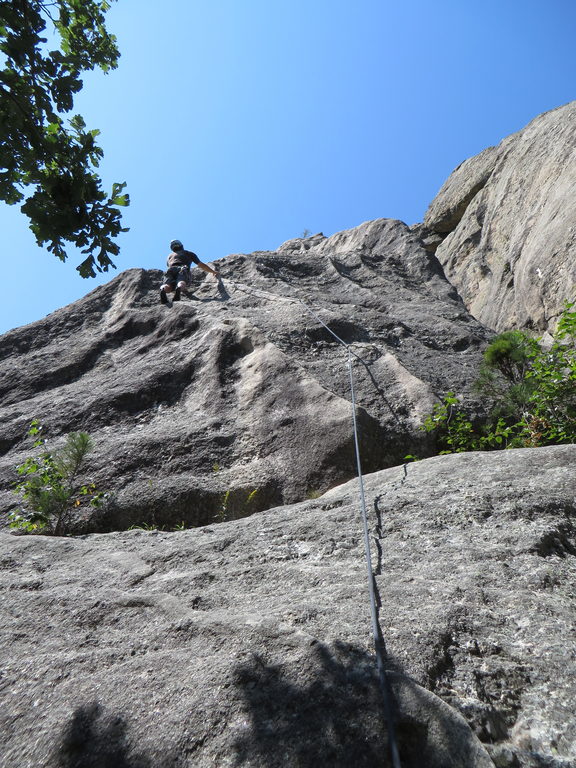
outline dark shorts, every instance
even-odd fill
[[[174,288],[178,282],[183,281],[189,284],[190,278],[190,269],[186,266],[174,266],[169,268],[168,268],[164,276],[164,283]]]

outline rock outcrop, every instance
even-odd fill
[[[566,300],[574,301],[576,293],[576,103],[572,103],[539,116],[524,129],[463,163],[453,172],[427,211],[424,225],[444,238],[436,253],[449,279],[458,290],[471,313],[485,325],[498,332],[514,328],[528,328],[539,332],[552,330]]]
[[[175,533],[135,531],[67,538],[0,535],[0,659],[3,704],[0,712],[0,765],[21,768],[68,768],[72,766],[188,767],[227,766],[387,766],[387,735],[374,668],[357,483],[352,481],[314,500],[253,515],[247,519]],[[389,654],[402,768],[482,768],[490,766],[565,768],[576,766],[574,585],[576,577],[576,445],[434,458],[365,477],[381,627]]]
[[[237,515],[307,498],[355,475],[347,352],[321,324],[317,317],[353,349],[355,375],[364,467],[367,472],[399,463],[407,453],[430,453],[419,426],[422,414],[430,411],[436,396],[452,388],[467,392],[478,367],[482,348],[490,334],[469,315],[435,259],[401,221],[379,220],[329,238],[321,236],[290,241],[274,252],[230,256],[222,264],[224,280],[218,291],[214,279],[196,270],[193,298],[167,308],[158,302],[159,271],[130,270],[71,305],[34,324],[3,335],[0,347],[0,481],[4,511],[18,503],[9,490],[16,463],[31,452],[25,431],[32,418],[40,419],[51,437],[82,429],[92,434],[97,448],[89,471],[99,487],[115,493],[105,518],[97,522],[100,530],[122,529],[136,523],[199,524],[213,521],[227,492],[227,510]],[[299,300],[312,307],[316,317]]]

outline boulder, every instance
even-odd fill
[[[20,768],[266,766],[386,766],[389,737],[375,663],[357,481],[351,481],[315,499],[258,513],[246,519],[171,533],[140,530],[62,538],[0,534],[0,681],[4,703],[0,711],[0,764]],[[576,764],[574,589],[576,574],[576,445],[438,457],[373,473],[364,478],[379,621],[387,651],[386,667],[402,768],[487,768],[492,765],[526,768],[568,768]]]
[[[425,227],[445,238],[435,251],[448,278],[458,290],[470,312],[487,327],[499,332],[513,328],[531,329],[537,332],[552,331],[566,300],[573,301],[576,297],[576,202],[573,192],[576,184],[576,101],[537,117],[522,130],[460,165],[447,180],[427,211],[424,221]]]

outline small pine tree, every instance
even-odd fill
[[[86,432],[68,433],[64,446],[55,452],[45,451],[36,456],[29,457],[15,469],[22,479],[16,483],[14,491],[21,496],[26,508],[10,513],[10,527],[24,532],[54,535],[65,535],[68,531],[74,512],[86,502],[95,507],[102,506],[105,496],[102,492],[97,492],[94,483],[84,484],[77,479],[86,458],[94,446],[90,437]],[[44,445],[44,440],[40,436],[43,427],[34,419],[28,433],[34,439],[34,447],[38,448]]]
[[[515,330],[502,333],[494,339],[484,352],[483,361],[475,388],[489,406],[491,422],[500,418],[510,423],[521,420],[529,411],[529,403],[536,387],[536,382],[529,376],[534,360],[540,352],[538,341],[522,331]]]

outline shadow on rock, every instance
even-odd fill
[[[325,646],[315,645],[312,652],[300,661],[297,672],[298,683],[293,682],[285,665],[269,665],[258,655],[236,670],[236,683],[243,693],[251,721],[250,731],[236,743],[237,765],[293,766],[299,768],[317,768],[321,766],[382,766],[387,752],[387,740],[377,687],[372,669],[374,661],[360,650],[339,643],[332,654]]]
[[[354,646],[338,643],[331,649],[318,644],[292,665],[268,663],[259,655],[236,669],[236,684],[244,697],[249,718],[246,733],[235,742],[236,766],[255,765],[271,768],[290,766],[294,768],[344,768],[355,767],[392,768],[382,696],[373,656]],[[493,764],[465,721],[445,703],[398,672],[388,672],[393,692],[394,729],[403,768],[490,768]]]
[[[171,768],[173,761],[164,762],[160,765],[142,754],[136,754],[127,736],[127,724],[121,716],[105,713],[99,704],[93,703],[77,708],[64,731],[58,755],[59,759],[58,768]]]

